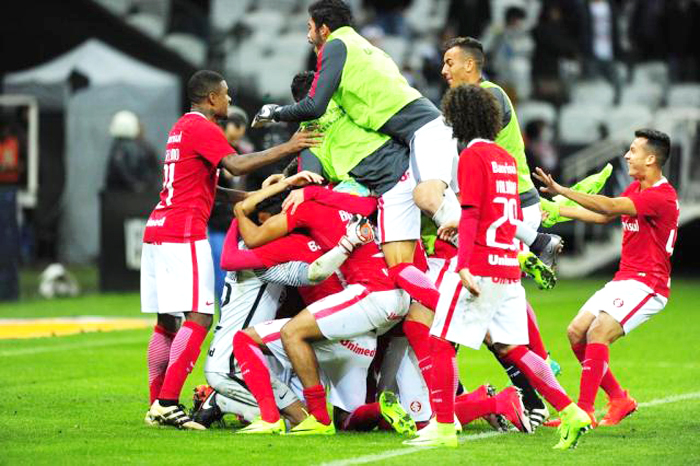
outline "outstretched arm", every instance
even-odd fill
[[[370,216],[377,208],[377,199],[374,197],[363,197],[345,193],[338,192],[318,186],[309,186],[301,190],[297,190],[290,193],[283,203],[283,211],[291,210],[293,215],[299,205],[305,201],[314,200],[319,203],[332,207],[339,208],[353,214],[358,214],[364,216]]]
[[[220,165],[230,172],[233,176],[238,176],[247,174],[259,168],[277,161],[291,154],[296,153],[305,148],[316,146],[320,143],[319,139],[323,134],[312,132],[298,131],[286,142],[263,151],[247,154],[232,154],[225,157],[221,160]]]
[[[561,216],[589,223],[594,223],[603,224],[608,223],[617,217],[617,215],[605,215],[591,211],[582,207],[568,206],[560,206],[559,211]]]
[[[552,176],[546,173],[539,166],[532,175],[546,186],[539,188],[543,192],[553,194],[559,194],[575,202],[585,209],[606,217],[614,218],[621,215],[637,216],[637,211],[635,205],[629,197],[619,197],[611,198],[606,196],[582,193],[560,185],[553,180]],[[562,215],[573,218],[575,217],[564,212],[572,213],[567,209],[560,211]],[[589,221],[582,218],[579,220]]]
[[[238,248],[238,220],[234,219],[227,233],[224,243],[221,256],[220,265],[223,270],[232,271],[250,269],[265,268],[264,264],[252,251]]]

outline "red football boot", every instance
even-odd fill
[[[601,426],[612,426],[618,424],[623,419],[638,409],[638,403],[634,398],[630,397],[627,391],[625,391],[625,396],[621,398],[611,398],[608,403],[608,411],[600,423]]]

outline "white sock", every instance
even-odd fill
[[[532,228],[523,222],[519,220],[515,222],[516,224],[516,232],[515,237],[519,240],[523,242],[528,246],[531,246],[537,237],[538,231]]]
[[[448,187],[444,192],[443,200],[439,208],[432,217],[432,219],[437,225],[439,227],[450,221],[454,221],[459,222],[461,211],[460,205],[456,195],[452,189]]]

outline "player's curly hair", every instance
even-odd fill
[[[471,140],[479,138],[494,141],[502,125],[502,114],[495,97],[487,90],[477,85],[461,85],[448,91],[442,99],[442,111],[447,122],[453,129],[453,136],[467,145]]]
[[[345,1],[341,0],[317,0],[308,7],[308,11],[316,26],[316,28],[320,28],[324,24],[328,27],[331,32],[343,26],[353,26],[353,17],[351,9]]]

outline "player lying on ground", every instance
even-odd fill
[[[141,312],[157,314],[157,323],[148,345],[148,378],[151,404],[144,421],[150,425],[168,425],[188,429],[204,429],[198,423],[192,422],[179,403],[180,390],[199,355],[201,345],[211,324],[214,307],[214,273],[206,227],[212,209],[219,166],[236,175],[242,175],[300,150],[317,144],[316,134],[297,133],[287,142],[262,152],[244,155],[235,154],[215,120],[226,117],[230,99],[226,82],[220,74],[212,71],[198,71],[188,80],[187,91],[192,110],[182,116],[169,132],[163,169],[164,177],[160,200],[152,212],[146,225],[141,263]],[[180,328],[180,317],[183,313],[185,322]]]
[[[207,427],[227,413],[235,414],[247,422],[252,422],[259,414],[257,404],[242,380],[236,358],[232,351],[232,340],[235,332],[261,322],[274,319],[285,296],[284,285],[297,287],[304,302],[310,304],[326,296],[342,291],[342,286],[334,272],[347,256],[347,250],[352,249],[363,240],[356,233],[363,220],[359,219],[349,223],[346,235],[341,239],[340,244],[322,256],[318,245],[308,236],[298,233],[290,234],[253,250],[239,249],[237,219],[233,222],[226,237],[221,265],[228,272],[222,300],[221,317],[215,329],[204,370],[207,381],[214,390],[200,387],[196,398],[193,420]],[[278,404],[292,425],[298,424],[305,416],[301,410],[301,405],[277,379],[273,378],[272,384]],[[281,210],[282,196],[264,200],[251,216],[261,223]],[[296,176],[285,181],[288,185],[295,184]]]
[[[459,225],[458,273],[446,272],[440,287],[446,291],[442,293],[431,329],[432,380],[431,395],[436,416],[417,438],[405,443],[422,446],[458,446],[454,423],[454,386],[457,380],[454,342],[477,349],[487,336],[500,357],[518,367],[536,388],[562,415],[561,439],[555,448],[567,448],[576,444],[580,435],[591,422],[586,413],[573,403],[559,384],[547,363],[528,348],[527,319],[524,289],[520,283],[520,272],[517,259],[517,247],[514,241],[516,225],[510,220],[521,217],[517,187],[517,172],[515,159],[493,142],[500,128],[501,116],[494,97],[485,88],[469,85],[450,89],[443,100],[443,110],[456,136],[468,147],[460,154],[459,175],[461,190],[462,214]],[[509,184],[517,189],[508,189]]]
[[[545,184],[541,191],[563,196],[577,203],[580,207],[560,206],[561,216],[592,223],[607,223],[621,216],[623,233],[620,266],[612,281],[608,283],[585,303],[570,324],[567,331],[572,350],[583,366],[578,404],[593,418],[595,398],[599,388],[603,388],[609,399],[607,412],[599,425],[615,425],[637,409],[637,403],[619,384],[609,367],[609,345],[661,311],[667,303],[670,291],[671,256],[678,233],[679,207],[676,192],[663,175],[662,168],[670,156],[670,139],[667,134],[653,129],[642,129],[635,132],[635,137],[624,157],[628,167],[628,174],[635,180],[616,198],[577,192],[556,183],[551,176],[538,168],[534,176]]]

